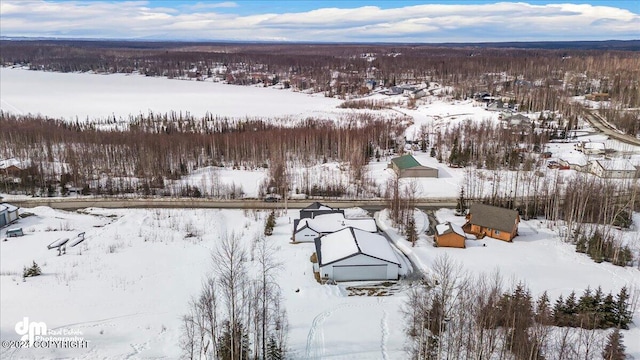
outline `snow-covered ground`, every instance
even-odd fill
[[[18,113],[36,113],[73,120],[104,118],[108,116],[126,119],[130,115],[176,111],[188,112],[195,115],[211,114],[230,117],[258,116],[263,117],[280,117],[284,119],[302,119],[310,116],[335,120],[356,112],[373,112],[383,116],[408,115],[414,120],[405,133],[408,140],[417,138],[424,129],[431,137],[450,126],[466,121],[480,122],[487,120],[497,122],[500,113],[487,111],[484,104],[472,100],[452,101],[437,96],[438,89],[433,90],[434,94],[418,100],[414,110],[396,106],[393,110],[365,110],[339,109],[340,100],[279,89],[229,85],[221,83],[202,82],[119,74],[101,75],[85,73],[58,73],[26,70],[17,68],[0,68],[0,110]],[[264,169],[247,169],[235,170],[208,167],[196,170],[188,176],[167,186],[197,185],[204,195],[228,194],[231,187],[241,191],[248,197],[258,197],[260,184],[268,177]],[[465,169],[455,169],[438,162],[427,153],[417,151],[413,153],[423,165],[439,168],[439,179],[417,179],[417,197],[456,197],[464,183]],[[305,189],[305,177],[326,185],[351,187],[348,164],[330,163],[304,166],[297,163],[290,171],[293,183],[291,189]],[[589,141],[604,142],[607,148],[617,151],[636,165],[640,165],[640,148],[609,139],[604,135],[593,134],[591,128],[581,122],[576,141]],[[381,190],[393,174],[386,167],[391,156],[382,156],[380,162],[374,161],[368,166],[369,177]],[[555,160],[562,158],[585,162],[590,159],[575,151],[573,142],[550,144],[546,150],[551,151]],[[376,94],[364,99],[406,104],[407,98],[400,95],[392,96]],[[550,170],[543,166],[542,170],[551,178],[575,176],[575,170],[566,171]],[[540,114],[524,114],[531,119],[537,119]],[[484,192],[491,191],[490,182],[486,181]],[[504,171],[503,178],[515,176]],[[413,181],[402,179],[403,184]]]
[[[310,95],[281,89],[229,85],[220,83],[177,80],[162,78],[120,74],[99,75],[87,73],[62,73],[35,71],[14,68],[0,68],[0,92],[2,96],[0,103],[0,110],[21,114],[41,114],[52,117],[59,117],[72,121],[90,119],[103,119],[107,117],[126,118],[130,115],[148,114],[150,110],[155,113],[186,112],[196,116],[202,116],[207,113],[224,117],[281,117],[292,116],[298,118],[327,116],[337,113],[346,113],[350,111],[335,109],[341,101],[319,95]]]
[[[45,322],[50,329],[66,329],[80,332],[89,343],[89,349],[3,351],[1,358],[8,359],[66,357],[99,359],[144,358],[175,358],[179,357],[180,317],[186,313],[189,300],[199,293],[201,282],[211,268],[210,252],[221,235],[234,231],[247,241],[263,230],[265,213],[235,210],[89,209],[83,213],[57,211],[46,207],[23,209],[36,215],[19,220],[19,225],[27,232],[25,236],[0,242],[0,334],[3,340],[18,338],[13,326],[27,316],[32,321]],[[378,359],[405,359],[403,325],[400,309],[406,298],[404,291],[386,297],[347,296],[345,285],[319,285],[313,277],[310,256],[314,250],[313,244],[290,244],[292,222],[299,212],[291,211],[278,218],[274,233],[269,239],[278,249],[278,257],[284,264],[279,279],[290,324],[289,345],[292,358]],[[621,286],[640,288],[640,270],[593,263],[585,254],[577,254],[572,246],[561,242],[547,224],[532,220],[521,223],[519,235],[512,244],[490,239],[470,241],[466,249],[433,248],[431,238],[423,234],[415,249],[403,239],[395,239],[427,269],[439,255],[447,254],[471,272],[488,274],[499,269],[505,279],[526,282],[534,296],[547,289],[551,297],[602,285],[603,290],[617,292]],[[78,246],[67,249],[66,255],[57,256],[57,250],[47,250],[47,245],[59,238],[72,237],[86,231],[86,240]],[[640,342],[634,341],[640,334],[640,312],[635,312],[633,329],[624,332],[628,353],[640,357]],[[22,282],[21,271],[34,261],[41,266],[44,275]],[[448,220],[461,225],[463,219],[449,210],[439,210],[436,215],[440,221]],[[418,226],[422,230],[426,225],[426,219],[419,216]],[[350,216],[363,215],[362,210],[349,210]],[[632,240],[640,238],[636,230],[628,233]],[[384,212],[380,217],[386,229]]]

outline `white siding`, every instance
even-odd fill
[[[10,223],[17,220],[18,218],[18,212],[17,210],[12,212],[7,212],[7,217],[8,223]]]
[[[305,228],[301,230],[294,234],[294,240],[297,242],[314,242],[314,239],[320,235],[315,231],[309,228]]]
[[[320,269],[320,277],[324,279],[331,279],[337,281],[377,280],[397,280],[399,272],[399,266],[388,262],[360,254],[322,267]],[[383,266],[385,270],[382,270]]]

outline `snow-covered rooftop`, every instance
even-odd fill
[[[444,224],[440,224],[436,225],[436,231],[438,235],[443,235],[448,233],[453,232],[463,237],[466,237],[466,235],[461,227],[458,225],[450,223],[442,223]]]
[[[583,146],[584,146],[585,149],[592,149],[605,150],[605,144],[600,142],[585,142]]]
[[[561,160],[573,165],[584,166],[588,164],[588,159],[583,153],[575,151],[569,151],[559,156],[559,160]]]
[[[13,212],[17,210],[19,208],[15,206],[8,203],[3,203],[1,204],[0,205],[0,209],[1,211],[1,207],[5,207],[9,212]]]
[[[312,219],[304,218],[306,219],[301,219],[297,226],[296,231],[302,229],[305,225],[310,228],[320,233],[330,233],[338,231],[348,227],[351,227],[369,232],[377,232],[377,227],[374,219],[370,218],[346,219],[342,213],[331,213],[319,215]]]
[[[5,169],[11,166],[15,166],[19,167],[21,163],[22,162],[17,159],[13,158],[8,159],[0,160],[0,169]]]
[[[319,249],[318,257],[320,266],[326,265],[334,262],[354,255],[361,254],[377,258],[395,264],[399,264],[399,261],[387,239],[382,235],[352,228],[347,228],[337,232],[326,235],[316,240],[319,244],[318,251]]]

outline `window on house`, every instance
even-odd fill
[[[500,231],[499,230],[495,230],[495,234],[498,235],[500,234]]]

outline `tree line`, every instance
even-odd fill
[[[365,85],[368,80],[384,86],[433,81],[452,86],[454,98],[469,98],[479,91],[509,97],[528,111],[552,110],[557,111],[569,105],[568,97],[593,93],[607,93],[612,101],[611,111],[607,114],[608,120],[631,134],[637,134],[638,110],[626,110],[640,107],[640,59],[634,51],[567,49],[530,49],[475,47],[441,47],[430,45],[329,45],[172,43],[69,41],[14,41],[2,40],[1,45],[0,63],[4,65],[23,65],[32,69],[65,72],[136,73],[173,78],[187,78],[193,74],[201,78],[216,76],[229,83],[242,85],[262,83],[266,86],[281,83],[286,87],[324,93],[328,96],[359,96],[371,92]],[[362,54],[374,54],[373,58],[367,59]]]
[[[91,193],[112,195],[126,192],[164,195],[165,181],[179,179],[196,169],[208,166],[242,169],[269,169],[270,183],[283,192],[289,163],[306,164],[318,164],[329,161],[348,162],[352,168],[366,166],[374,147],[386,148],[395,146],[395,137],[403,132],[407,122],[405,118],[379,117],[369,114],[354,114],[336,122],[320,119],[307,119],[294,123],[270,119],[230,119],[207,116],[201,118],[180,114],[152,114],[130,118],[131,122],[117,127],[102,126],[94,123],[69,123],[36,115],[14,115],[1,112],[0,158],[18,158],[28,165],[19,175],[21,181],[5,183],[6,187],[31,193],[60,184],[70,183]],[[310,178],[301,183],[306,187],[297,190],[308,193],[314,188],[319,192],[325,188],[324,184]],[[361,169],[353,169],[353,181],[362,181],[366,173]],[[186,194],[196,195],[205,193],[205,189],[193,189]],[[112,179],[104,183],[97,182],[102,178]]]
[[[435,285],[424,283],[411,289],[403,311],[407,325],[405,329],[408,339],[408,351],[412,359],[476,358],[557,359],[594,358],[601,355],[606,359],[624,359],[624,357],[608,357],[616,350],[624,349],[620,329],[626,329],[637,306],[638,291],[631,293],[624,287],[615,295],[609,293],[605,295],[600,288],[594,290],[588,289],[579,297],[573,292],[565,298],[559,296],[553,305],[545,291],[535,300],[526,285],[518,283],[509,287],[505,285],[500,274],[471,276],[463,271],[461,265],[446,257],[436,258],[434,268]],[[597,329],[614,329],[607,340]]]

